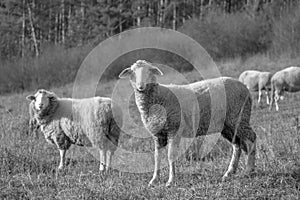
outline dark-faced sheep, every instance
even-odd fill
[[[139,60],[130,67],[122,71],[118,77],[125,78],[129,77],[134,90],[136,103],[140,113],[143,124],[148,131],[152,134],[155,142],[155,153],[154,151],[155,164],[154,173],[149,185],[153,184],[157,181],[160,164],[160,149],[168,144],[169,179],[165,186],[170,186],[174,181],[175,172],[174,163],[177,153],[179,149],[180,139],[188,135],[198,136],[210,134],[218,132],[232,144],[233,150],[232,158],[227,171],[223,176],[223,180],[236,171],[241,153],[243,149],[247,154],[247,171],[250,172],[255,168],[256,135],[249,124],[251,112],[251,107],[252,103],[249,91],[241,82],[232,78],[225,77],[201,81],[186,85],[164,85],[157,83],[156,76],[162,76],[163,74],[159,68],[155,67],[152,63],[143,60]],[[218,107],[217,110],[212,110],[212,100],[210,94],[212,92],[218,92],[225,88],[227,106],[222,107]],[[211,129],[210,124],[212,118],[215,128]],[[199,110],[198,117],[195,117],[195,110]],[[183,125],[183,129],[179,128]]]
[[[240,74],[239,79],[239,81],[246,85],[246,86],[250,91],[257,92],[258,90],[258,103],[261,103],[262,91],[265,90],[266,100],[267,104],[269,104],[269,93],[271,80],[272,74],[269,72],[264,72],[253,70],[247,70]]]
[[[279,99],[283,100],[283,97],[284,91],[291,92],[296,92],[300,91],[300,67],[294,66],[292,66],[277,72],[274,74],[271,80],[271,101],[269,109],[271,110],[273,105],[274,99],[275,101],[276,110],[278,111],[279,109],[278,103]]]
[[[35,123],[39,125],[46,139],[49,143],[54,144],[58,147],[60,154],[60,161],[58,169],[63,169],[65,165],[65,158],[66,152],[72,144],[89,147],[95,147],[99,149],[100,161],[99,171],[109,170],[112,156],[117,147],[120,133],[120,129],[122,125],[122,116],[121,109],[113,103],[110,98],[101,97],[97,97],[82,99],[60,98],[52,92],[42,89],[37,91],[34,95],[27,96],[27,99],[31,101],[29,106],[30,120],[32,127]]]

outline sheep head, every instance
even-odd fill
[[[144,60],[139,60],[129,67],[125,69],[119,74],[119,78],[130,78],[130,81],[134,89],[135,89],[141,92],[145,90],[148,83],[156,83],[156,75],[161,76],[163,75],[162,71],[151,63]]]
[[[25,98],[30,101],[31,101],[35,110],[40,111],[44,110],[45,109],[50,105],[50,101],[57,98],[55,94],[52,92],[43,89],[39,89],[34,95],[30,95]]]

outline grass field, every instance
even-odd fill
[[[24,99],[29,93],[0,96],[0,199],[174,199],[300,199],[300,126],[299,122],[300,112],[300,94],[287,94],[284,101],[280,102],[281,112],[269,111],[264,100],[262,106],[257,105],[256,101],[257,97],[253,94],[254,103],[251,123],[258,137],[257,144],[257,155],[256,172],[250,177],[243,174],[245,160],[243,155],[236,175],[225,182],[221,182],[221,178],[227,167],[231,156],[231,146],[221,138],[206,159],[199,160],[195,159],[188,159],[184,156],[176,162],[177,177],[175,186],[168,188],[163,187],[167,177],[168,169],[162,169],[160,185],[148,189],[147,185],[152,176],[152,172],[146,173],[128,173],[114,170],[109,174],[98,174],[98,160],[89,154],[84,147],[72,146],[67,155],[68,159],[66,170],[59,172],[55,171],[59,160],[59,153],[55,146],[48,145],[41,134],[35,135],[28,134],[28,102]],[[121,140],[121,146],[133,151],[148,151],[153,149],[152,141],[148,140],[144,142],[140,140],[133,141],[123,136]],[[222,74],[236,76],[245,69],[229,63],[223,63],[220,69]],[[61,96],[71,96],[72,84],[64,87],[52,89]],[[102,85],[99,94],[104,95],[110,92],[115,83],[111,82]],[[189,80],[196,80],[192,73],[185,73]],[[148,166],[153,166],[153,161],[149,162]]]

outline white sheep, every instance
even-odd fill
[[[258,90],[258,103],[262,102],[261,101],[262,94],[262,90],[265,90],[267,104],[269,104],[269,93],[272,74],[273,73],[268,72],[264,72],[253,70],[247,70],[240,74],[239,79],[239,81],[246,85],[246,86],[250,91],[257,92]]]
[[[233,147],[233,152],[231,161],[227,170],[223,177],[223,180],[236,171],[242,149],[248,154],[247,161],[247,171],[250,172],[255,168],[256,135],[249,124],[250,119],[252,102],[250,94],[247,88],[236,79],[225,77],[201,81],[186,85],[163,85],[156,82],[156,76],[162,76],[163,74],[160,69],[156,67],[151,63],[141,60],[137,60],[131,67],[127,68],[120,73],[119,77],[124,78],[129,77],[134,90],[136,103],[140,112],[143,123],[145,127],[153,136],[155,143],[155,150],[154,154],[155,162],[154,173],[149,185],[156,183],[158,176],[158,171],[160,167],[160,156],[159,149],[166,146],[169,142],[168,149],[169,179],[165,186],[170,186],[174,181],[175,172],[174,163],[178,150],[181,137],[185,137],[191,133],[197,136],[210,134],[217,132],[221,132],[222,136],[231,142]],[[211,92],[220,92],[225,87],[227,105],[224,107],[217,105],[217,110],[211,110],[212,106]],[[210,128],[211,117],[216,128]],[[196,107],[198,107],[199,113],[195,113]],[[179,128],[183,125],[183,129]]]
[[[32,124],[37,123],[40,127],[46,139],[49,143],[54,144],[58,147],[60,154],[60,161],[58,169],[63,169],[65,165],[65,155],[71,144],[75,144],[80,146],[95,147],[99,149],[100,161],[99,171],[109,170],[112,156],[117,147],[122,123],[122,116],[121,109],[108,98],[104,97],[97,97],[81,99],[64,98],[60,98],[52,92],[46,90],[40,89],[34,95],[30,95],[26,97],[30,101],[29,110]]]
[[[277,112],[279,109],[278,103],[279,99],[283,100],[283,97],[284,91],[292,92],[296,92],[300,91],[300,67],[295,66],[291,66],[275,73],[273,76],[271,80],[271,101],[269,109],[271,111],[273,104],[274,99],[276,108]]]

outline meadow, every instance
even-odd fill
[[[257,160],[255,173],[250,176],[242,173],[245,167],[243,153],[237,174],[225,182],[221,182],[221,178],[229,163],[231,154],[231,146],[221,137],[214,148],[205,158],[201,159],[190,150],[176,162],[176,185],[169,188],[164,187],[168,172],[167,167],[162,170],[159,185],[150,188],[146,187],[152,176],[152,172],[146,173],[131,173],[113,170],[108,174],[99,174],[98,169],[99,162],[84,147],[72,146],[67,155],[68,160],[66,169],[62,172],[56,172],[59,160],[59,153],[55,146],[48,144],[41,133],[31,134],[28,130],[28,102],[24,97],[35,91],[25,92],[0,96],[0,199],[300,199],[300,94],[286,94],[284,101],[280,101],[280,111],[269,111],[264,98],[262,105],[257,105],[257,94],[253,93],[253,106],[251,124],[258,137],[257,142]],[[232,60],[217,63],[222,75],[237,77],[246,68],[274,71],[285,65],[294,64],[299,60],[278,60],[274,62],[263,56],[256,56],[246,61]],[[133,140],[125,136],[121,136],[120,146],[132,151],[140,152],[153,150],[152,140]],[[114,86],[115,82],[111,81],[102,84],[97,94],[104,96],[108,96]],[[57,88],[51,89],[59,95],[67,97],[72,95],[72,84]],[[197,80],[193,72],[184,72],[184,76],[191,81]],[[202,138],[198,138],[196,143],[201,143]],[[153,166],[154,162],[150,160],[148,165]]]

